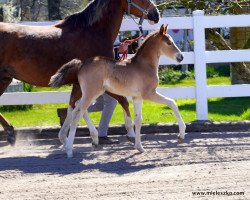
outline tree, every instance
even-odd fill
[[[48,0],[48,14],[49,20],[58,20],[62,18],[61,15],[60,9],[61,1],[62,0]]]
[[[231,47],[234,49],[249,49],[250,47],[250,27],[241,27],[237,28],[230,28],[230,32],[231,36],[230,39]],[[243,63],[245,64],[247,69],[245,70],[244,69],[242,65],[242,63],[237,63],[233,65],[231,65],[231,72],[232,78],[231,80],[233,84],[244,83],[249,83],[249,81],[245,82],[246,81],[242,80],[242,75],[245,75],[245,73],[247,70],[250,71],[250,63]],[[242,2],[242,5],[237,5],[232,9],[229,11],[233,14],[245,14],[250,13],[250,8],[249,4],[243,4]],[[243,71],[238,71],[241,70]]]
[[[86,6],[89,1],[90,0],[70,0],[72,1],[64,0],[8,0],[11,2],[7,5],[10,5],[15,8],[16,12],[15,16],[20,16],[20,21],[39,21],[56,20],[61,19],[73,13],[81,10]]]
[[[206,14],[211,15],[226,14],[230,13],[237,14],[242,14],[244,10],[248,10],[248,14],[249,12],[250,4],[249,0],[241,0],[237,1],[225,0],[212,0],[208,1],[202,0],[195,1],[189,0],[176,0],[172,1],[162,0],[158,0],[157,3],[160,3],[159,9],[160,9],[162,13],[165,8],[171,8],[175,9],[179,6],[184,6],[191,15],[193,10],[199,9],[200,10],[204,10]],[[231,80],[232,84],[241,83],[250,83],[250,67],[245,63],[232,63],[231,68]],[[212,42],[214,46],[220,50],[229,50],[233,48],[219,33],[216,29],[206,29],[206,35],[208,39]],[[249,48],[250,34],[248,34],[245,39],[245,43],[243,44],[241,48]],[[231,42],[234,35],[231,33]],[[230,32],[232,33],[233,28]]]

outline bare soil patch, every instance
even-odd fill
[[[10,200],[19,199],[28,199],[32,200],[39,199],[80,199],[84,200],[107,199],[124,199],[128,200],[141,199],[145,200],[160,199],[233,199],[250,199],[250,132],[221,132],[217,133],[189,133],[185,142],[181,144],[176,143],[175,134],[160,133],[147,135],[143,135],[143,144],[147,152],[143,154],[139,154],[126,139],[125,136],[112,136],[120,139],[121,144],[103,147],[93,151],[89,138],[76,138],[74,159],[67,159],[65,153],[60,150],[60,142],[56,139],[41,139],[31,138],[23,140],[19,139],[15,147],[7,146],[5,141],[0,141],[0,199]],[[205,195],[199,196],[195,195],[191,192],[244,192],[244,195]]]

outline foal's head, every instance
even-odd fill
[[[164,55],[170,58],[175,60],[179,63],[184,59],[183,55],[180,50],[176,45],[173,40],[171,36],[167,34],[168,29],[168,25],[164,26],[165,25],[162,25],[158,32],[157,34],[156,32],[156,37],[158,40],[158,42],[154,44],[159,45],[159,50],[160,55]]]

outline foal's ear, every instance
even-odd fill
[[[166,34],[168,31],[168,23],[165,27],[164,33]]]
[[[165,30],[164,24],[162,24],[160,28],[159,32],[162,36],[164,34]]]

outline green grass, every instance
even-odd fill
[[[4,111],[0,109],[1,113],[16,127],[35,126],[46,126],[59,125],[59,119],[56,112],[57,108],[66,108],[68,104],[51,104],[47,105],[33,105],[33,108],[25,111]],[[217,98],[209,99],[209,120],[220,121],[250,120],[250,97],[245,97],[243,98]],[[144,102],[143,109],[143,123],[147,124],[156,123],[172,122],[176,122],[175,118],[170,109],[163,105],[159,105],[154,103],[148,102]],[[184,100],[177,100],[178,105],[182,116],[185,122],[190,122],[196,120],[195,104],[195,100],[186,99]],[[123,113],[120,105],[118,105],[115,110],[114,114],[112,117],[111,124],[124,124]],[[226,85],[231,83],[228,77],[216,77],[214,78],[208,78],[208,85]],[[187,79],[182,81],[176,85],[162,85],[162,87],[193,86],[195,81],[191,79]],[[90,116],[93,121],[97,126],[100,119],[101,113],[97,112],[98,113],[91,113]],[[34,87],[32,91],[54,91],[55,89],[50,88],[46,88]],[[67,85],[66,87],[60,88],[59,91],[70,91],[71,87]],[[133,107],[131,102],[130,104],[130,108],[133,114]],[[82,119],[81,124],[85,124]]]
[[[52,91],[71,91],[72,87],[73,86],[64,86],[59,88],[45,87],[38,87],[34,86],[32,90],[32,92],[37,92]]]
[[[34,105],[32,109],[27,111],[3,112],[2,113],[13,125],[17,127],[34,126],[46,126],[59,125],[59,119],[56,112],[57,108],[67,107],[67,104],[56,104],[51,105]],[[209,99],[209,119],[216,121],[225,121],[246,120],[250,120],[250,98],[227,98],[223,99],[219,98]],[[144,102],[143,109],[143,123],[147,124],[156,123],[176,122],[175,118],[172,113],[172,112],[168,107],[149,102]],[[190,122],[196,120],[195,104],[195,100],[177,100],[178,105],[182,116],[185,122]],[[111,124],[123,124],[123,113],[120,105],[118,105],[115,110],[114,114],[112,117]],[[95,124],[99,123],[101,113],[99,112],[89,114],[91,118]],[[130,103],[130,107],[133,114],[132,103]],[[82,119],[81,124],[85,124]]]
[[[208,78],[207,80],[207,84],[210,85],[230,85],[230,78],[228,77],[216,77],[212,78]],[[162,84],[161,87],[182,87],[191,86],[195,86],[195,80],[193,79],[185,79],[181,80],[178,84]]]
[[[230,77],[216,77],[212,78],[208,78],[207,81],[208,85],[230,85]],[[195,80],[193,79],[183,79],[177,84],[161,84],[160,87],[182,87],[191,86],[195,86]],[[34,86],[32,90],[33,92],[50,91],[71,91],[72,86],[64,86],[60,88],[56,88],[40,87],[36,87]]]

